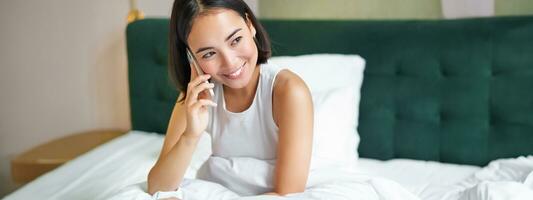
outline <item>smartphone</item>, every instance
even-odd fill
[[[187,52],[187,57],[189,61],[189,63],[192,63],[193,67],[194,67],[198,74],[199,75],[203,75],[205,74],[199,66],[195,58],[189,49],[190,48],[186,48]],[[209,91],[210,96],[211,94],[211,98],[215,97],[214,96],[214,92],[213,89],[210,88]],[[206,81],[204,82],[208,83],[210,82]]]

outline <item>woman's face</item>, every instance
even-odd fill
[[[196,58],[203,71],[218,82],[235,89],[245,87],[249,82],[257,63],[258,51],[253,38],[256,32],[251,23],[247,23],[238,13],[232,10],[220,8],[222,9],[209,10],[207,14],[200,15],[194,19],[188,39],[189,47]]]

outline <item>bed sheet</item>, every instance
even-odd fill
[[[41,176],[35,180],[25,185],[11,194],[5,197],[6,200],[39,199],[77,199],[81,200],[98,199],[105,199],[119,190],[133,183],[137,183],[145,180],[150,168],[156,160],[163,141],[162,135],[151,134],[139,131],[132,131],[124,135],[114,139],[68,162],[54,170]]]
[[[399,183],[414,194],[418,196],[422,199],[429,199],[435,192],[433,188],[448,185],[458,184],[457,183],[472,175],[481,168],[477,166],[451,164],[447,163],[445,164],[437,162],[406,159],[396,159],[385,161],[364,158],[360,158],[357,165],[357,170],[372,175],[382,177],[393,180]]]
[[[41,199],[107,199],[125,187],[145,181],[149,170],[157,159],[164,137],[158,134],[139,131],[132,131],[122,136],[117,138],[73,160],[27,184],[18,190],[4,198],[5,200],[33,199],[37,197]],[[434,198],[436,194],[441,194],[443,189],[449,189],[444,186],[456,185],[480,170],[480,167],[403,159],[397,159],[386,161],[360,158],[355,170],[362,173],[390,180],[398,183],[412,193],[424,199]],[[210,155],[210,143],[209,138],[205,133],[193,157],[191,164],[184,177],[194,180],[197,171]]]

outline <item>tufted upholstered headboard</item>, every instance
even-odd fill
[[[496,158],[533,154],[533,16],[450,20],[378,21],[327,21],[261,20],[272,39],[274,55],[297,55],[315,53],[331,53],[358,54],[365,58],[367,62],[361,97],[359,131],[362,140],[359,148],[360,156],[381,159],[408,158],[467,164],[483,165]],[[165,133],[172,108],[177,96],[167,77],[167,47],[168,19],[147,19],[131,23],[127,29],[127,37],[132,125],[132,129]]]

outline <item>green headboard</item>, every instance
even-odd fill
[[[359,131],[361,138],[359,150],[360,156],[381,159],[408,158],[467,164],[484,165],[496,158],[533,154],[533,16],[449,20],[337,21],[261,20],[272,40],[274,55],[297,55],[315,53],[360,54],[367,62],[361,94]],[[132,129],[165,133],[172,108],[178,93],[173,89],[167,76],[167,49],[168,19],[146,19],[129,24],[127,32]]]

